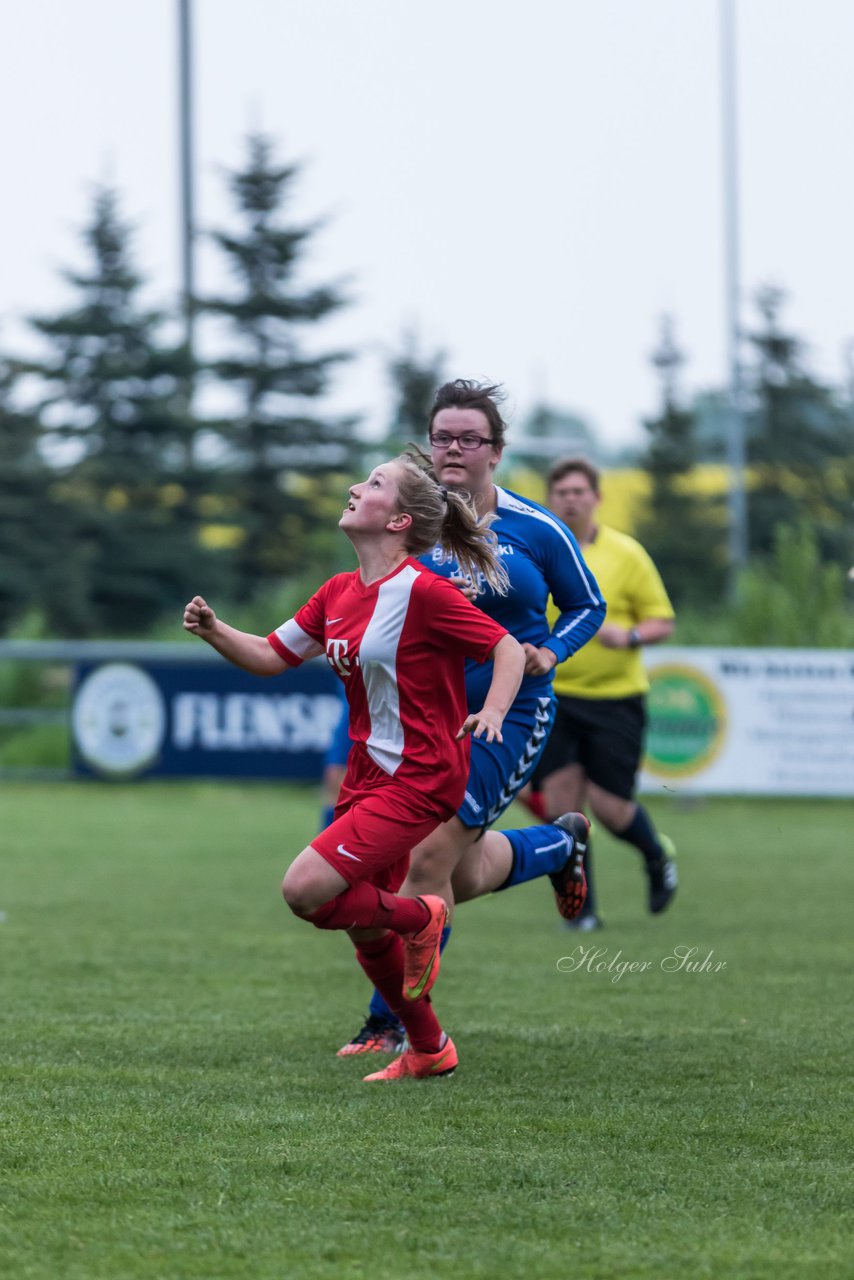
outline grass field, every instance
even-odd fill
[[[382,1086],[361,1084],[365,1059],[337,1060],[333,1051],[360,1023],[367,991],[345,938],[317,932],[291,918],[277,895],[281,871],[315,831],[318,798],[312,791],[223,785],[18,785],[3,787],[0,953],[3,1028],[0,1115],[0,1274],[12,1280],[276,1280],[280,1277],[463,1280],[469,1277],[670,1280],[836,1279],[854,1276],[850,1170],[852,1147],[850,948],[854,854],[850,803],[714,801],[687,808],[663,800],[649,806],[680,847],[681,889],[670,912],[654,920],[643,911],[641,874],[631,852],[603,838],[598,843],[603,931],[579,937],[560,928],[543,882],[462,907],[436,996],[437,1011],[457,1042],[462,1064],[453,1079]],[[678,947],[695,947],[699,972],[661,965]],[[598,961],[649,966],[597,972]],[[580,964],[581,948],[604,948]]]

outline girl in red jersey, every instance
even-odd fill
[[[497,590],[506,589],[506,579],[489,526],[492,516],[480,517],[466,496],[438,485],[411,457],[404,455],[375,468],[365,482],[353,486],[339,524],[356,548],[359,570],[332,578],[290,619],[266,637],[248,634],[224,624],[200,595],[186,606],[183,624],[243,670],[269,677],[323,653],[344,684],[350,709],[351,752],[333,823],[296,857],[284,877],[282,894],[293,912],[319,928],[349,931],[360,965],[405,1026],[411,1047],[386,1069],[364,1078],[382,1080],[450,1074],[458,1064],[455,1048],[438,1023],[428,995],[439,969],[439,945],[447,914],[446,902],[434,895],[406,899],[397,893],[406,876],[411,849],[455,813],[464,799],[469,763],[468,735],[501,742],[501,725],[521,682],[526,657],[520,645],[503,628],[470,603],[457,588],[413,559],[439,542],[472,577],[479,573]],[[494,662],[493,676],[481,710],[467,715],[464,675],[465,658]]]

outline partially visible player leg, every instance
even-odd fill
[[[417,933],[428,921],[431,911],[422,900],[399,897],[364,881],[351,885],[311,846],[301,852],[288,869],[282,884],[282,893],[288,905],[295,914],[321,928],[333,930],[366,929],[388,929],[401,934]]]
[[[409,1043],[400,1057],[388,1067],[364,1078],[370,1081],[389,1081],[406,1078],[425,1078],[451,1075],[458,1064],[455,1047],[436,1018],[429,995],[414,1003],[401,997],[405,966],[403,943],[397,934],[388,933],[379,938],[355,940],[358,960],[368,978],[383,996],[390,1010],[405,1028]]]
[[[480,838],[481,813],[491,823],[497,819],[539,769],[554,706],[551,700],[543,699],[533,720],[511,727],[500,750],[478,750],[478,743],[472,743],[472,775],[481,785],[483,796],[492,798],[477,809],[467,803],[459,813],[475,829],[478,839],[468,841],[452,878],[456,901],[461,902],[545,876],[551,876],[561,914],[572,919],[581,909],[584,898],[582,861],[588,825],[582,815],[566,813],[561,821],[500,832],[489,831]],[[505,780],[501,786],[495,771],[503,768]]]
[[[358,961],[371,982],[383,995],[394,1015],[404,1026],[412,1046],[422,1053],[436,1053],[442,1045],[443,1032],[433,1010],[429,996],[417,1002],[406,1001],[401,994],[404,970],[403,944],[398,934],[389,932],[377,939],[356,941],[356,953]]]
[[[457,815],[436,829],[413,849],[407,878],[401,892],[417,894],[440,894],[453,904],[452,881],[461,862],[477,865],[483,851],[482,833],[512,801],[531,775],[545,743],[554,713],[555,702],[551,695],[534,694],[525,699],[517,699],[502,728],[503,743],[489,743],[477,739],[471,742],[471,763],[466,798]],[[371,1001],[369,1019],[360,1032],[338,1052],[342,1056],[365,1051],[361,1046],[367,1042],[370,1048],[382,1048],[382,1042],[368,1029],[375,1018],[386,1024],[393,1014],[376,991]],[[505,840],[498,858],[503,858],[504,871],[488,873],[489,886],[478,890],[485,893],[507,879],[514,858]],[[557,865],[566,867],[571,839],[561,832],[558,842],[563,856],[556,859]],[[440,947],[447,943],[450,929],[446,928]]]
[[[493,891],[501,891],[548,875],[555,891],[560,913],[566,919],[574,919],[583,909],[586,894],[583,867],[589,824],[582,813],[564,814],[553,823],[499,832],[487,832],[481,842],[466,852],[454,875],[454,890],[458,902],[467,901]]]
[[[437,895],[452,904],[451,874],[459,854],[459,843],[469,838],[466,830],[456,817],[438,827],[412,851],[409,871],[400,891],[402,895]],[[338,1050],[338,1057],[368,1052],[398,1052],[404,1041],[404,1026],[385,999],[381,990],[376,988],[371,997],[367,1021],[354,1037]],[[445,925],[440,942],[440,954],[446,946],[451,932],[450,916],[449,922]],[[476,838],[477,832],[471,834],[471,839]]]
[[[555,705],[552,697],[536,695],[516,703],[503,724],[503,743],[488,743],[479,739],[472,740],[470,771],[465,801],[457,815],[436,829],[413,849],[407,878],[400,892],[416,895],[437,894],[452,904],[458,873],[465,900],[498,888],[506,882],[514,863],[514,852],[507,840],[489,833],[487,846],[482,838],[483,830],[507,808],[533,772],[551,726]],[[567,867],[573,843],[565,832],[551,833],[542,838],[533,834],[532,841],[536,845],[554,844],[549,858],[540,860],[538,876]],[[393,1015],[376,991],[371,1001],[368,1024],[338,1052],[341,1057],[361,1050],[360,1045],[367,1038],[372,1048],[382,1048],[376,1037],[364,1035],[373,1018],[387,1023]],[[441,945],[444,949],[451,932],[447,926]]]
[[[405,937],[403,997],[414,1002],[425,997],[435,981],[440,965],[440,940],[447,916],[447,904],[437,895],[406,897],[397,892],[407,869],[412,843],[424,838],[442,823],[429,803],[411,791],[392,782],[371,790],[343,800],[344,812],[293,861],[284,878],[282,892],[293,912],[323,930],[390,930]]]
[[[352,886],[320,906],[310,906],[312,898],[288,885],[286,880],[284,894],[293,912],[322,930],[387,929],[405,938],[402,996],[409,1001],[419,1001],[429,993],[438,975],[440,964],[440,944],[447,914],[446,903],[436,895],[426,895],[414,899],[392,894],[365,882]]]
[[[658,832],[645,808],[638,802],[610,794],[591,782],[589,788],[591,807],[598,820],[618,838],[632,845],[642,856],[648,884],[648,906],[651,913],[658,914],[668,906],[675,895],[678,883],[675,860],[675,848],[669,838]]]
[[[672,845],[667,849],[646,811],[636,800],[636,780],[641,764],[646,723],[646,712],[643,698],[635,697],[594,702],[580,710],[589,719],[585,760],[588,794],[593,814],[613,835],[635,847],[643,859],[647,880],[649,910],[656,915],[668,906],[676,892],[676,868],[672,856]]]

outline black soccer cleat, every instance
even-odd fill
[[[666,835],[659,835],[659,841],[664,852],[660,858],[647,861],[646,866],[648,881],[648,901],[649,911],[653,914],[658,914],[666,909],[675,895],[678,883],[676,864],[674,859],[676,851],[672,841]]]
[[[400,1054],[406,1047],[406,1034],[402,1025],[396,1020],[369,1014],[366,1023],[354,1037],[337,1051],[337,1056],[342,1057],[372,1053],[385,1053]]]
[[[582,914],[587,894],[587,886],[583,860],[591,824],[583,814],[571,812],[561,816],[552,824],[572,836],[572,848],[564,868],[548,876],[553,886],[558,912],[566,920],[574,920]]]

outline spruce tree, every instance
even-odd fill
[[[327,318],[346,302],[337,285],[306,286],[297,280],[300,261],[317,227],[286,222],[284,215],[300,168],[276,162],[271,140],[255,134],[249,138],[246,166],[230,175],[230,188],[240,226],[234,233],[218,229],[211,236],[229,268],[234,290],[226,296],[200,298],[198,313],[219,318],[230,348],[226,356],[207,362],[206,369],[237,405],[233,414],[212,425],[222,444],[221,466],[231,508],[231,520],[241,528],[241,542],[236,555],[236,581],[239,598],[245,599],[284,576],[303,569],[308,549],[320,559],[328,553],[328,525],[332,509],[339,512],[359,454],[354,435],[355,420],[311,411],[314,404],[328,389],[333,370],[350,355],[342,351],[311,355],[304,344],[305,331]]]
[[[783,328],[780,316],[785,297],[780,289],[768,286],[759,290],[755,299],[761,323],[748,336],[753,355],[749,388],[748,458],[750,477],[748,493],[750,549],[766,556],[774,551],[778,525],[792,526],[804,518],[814,524],[824,556],[840,560],[848,554],[850,518],[854,496],[854,430],[850,413],[836,392],[814,379],[805,368],[803,342]]]
[[[53,538],[55,527],[50,506],[50,472],[40,448],[41,428],[37,414],[22,407],[20,391],[21,370],[10,360],[0,356],[0,634],[5,634],[28,611],[37,610],[44,604],[49,568],[56,543]]]
[[[436,392],[445,379],[444,371],[446,356],[445,351],[437,350],[428,354],[421,351],[417,335],[408,329],[403,335],[399,350],[389,355],[386,362],[386,372],[393,396],[388,430],[383,442],[383,456],[387,457],[406,448],[411,442],[426,449],[426,431],[428,415]]]
[[[199,481],[193,459],[194,422],[185,413],[186,353],[161,341],[162,314],[142,307],[139,297],[144,282],[132,264],[131,229],[121,219],[115,190],[97,190],[91,220],[83,234],[89,261],[82,271],[67,271],[66,278],[77,294],[76,304],[60,314],[30,321],[47,344],[47,357],[28,366],[46,388],[41,405],[48,453],[58,472],[53,488],[60,500],[74,567],[61,583],[52,607],[55,624],[68,634],[137,633],[150,627],[160,614],[177,609],[198,581],[207,557],[200,551],[195,506]]]
[[[640,463],[650,477],[650,495],[647,510],[638,527],[638,537],[652,557],[675,604],[693,603],[704,604],[721,598],[726,568],[725,525],[719,503],[698,494],[688,483],[697,465],[696,425],[693,414],[679,405],[678,377],[685,358],[674,339],[671,320],[665,318],[658,347],[651,358],[661,381],[661,408],[657,417],[644,422],[649,441]]]

